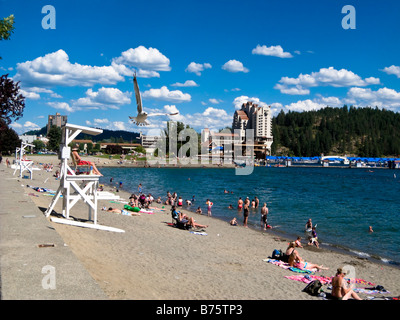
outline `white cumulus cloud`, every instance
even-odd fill
[[[155,48],[147,48],[143,46],[140,46],[135,49],[131,48],[121,53],[119,57],[113,59],[113,62],[126,65],[140,69],[144,70],[163,71],[171,71],[170,60],[157,49]]]
[[[363,79],[358,75],[348,70],[344,69],[338,70],[332,67],[328,68],[322,68],[317,72],[313,72],[310,74],[300,74],[297,78],[283,77],[280,79],[278,84],[276,84],[274,88],[279,90],[283,93],[288,94],[309,94],[309,87],[326,86],[339,87],[362,86],[366,86],[376,84],[380,84],[380,78],[371,77]]]
[[[222,69],[227,71],[236,73],[237,72],[242,72],[246,73],[249,72],[249,69],[245,68],[247,67],[244,67],[242,62],[232,59],[225,63],[222,67]]]
[[[300,112],[305,111],[312,111],[322,109],[326,107],[327,105],[325,104],[316,102],[309,99],[305,100],[300,100],[296,102],[285,106],[285,107],[287,110]]]
[[[194,81],[192,80],[187,80],[183,83],[179,83],[179,82],[172,84],[172,86],[179,87],[196,87],[200,86]]]
[[[91,86],[95,84],[114,84],[125,79],[111,66],[98,66],[82,65],[78,63],[71,63],[67,54],[63,49],[32,60],[17,64],[17,72],[13,79],[20,82],[25,87],[29,87],[33,86],[38,87],[55,86],[59,85],[64,86]]]
[[[267,47],[268,46],[262,45],[264,46],[257,45],[257,47],[252,50],[252,54],[269,56],[273,56],[281,58],[292,58],[293,56],[292,54],[288,52],[284,52],[283,48],[280,45]]]
[[[147,98],[172,102],[174,103],[187,102],[191,101],[191,97],[190,94],[184,93],[182,91],[178,90],[171,91],[165,86],[164,86],[159,89],[150,89],[144,92],[143,92],[142,96],[143,98]]]
[[[202,74],[200,73],[206,69],[208,69],[212,68],[211,64],[207,63],[202,63],[204,64],[199,63],[191,62],[188,66],[185,71],[187,72],[194,73],[199,76]]]
[[[400,79],[400,67],[398,66],[393,65],[389,67],[385,67],[382,71],[390,75],[396,75],[398,79],[399,77]]]
[[[236,97],[233,102],[233,105],[236,110],[240,109],[243,104],[249,102],[251,102],[260,106],[261,107],[268,106],[268,104],[264,102],[260,101],[260,99],[256,97],[250,97],[242,95],[243,96]],[[233,118],[233,115],[232,116]]]
[[[97,92],[90,88],[86,92],[86,97],[80,98],[76,101],[74,101],[74,106],[83,107],[97,108],[103,109],[112,108],[116,109],[118,106],[131,103],[130,94],[129,92],[122,93],[119,89],[115,88],[109,88],[101,87]]]
[[[75,109],[71,107],[68,103],[64,102],[48,102],[47,104],[51,107],[56,109],[59,110],[63,110],[69,112],[74,112],[75,110]]]
[[[384,108],[395,109],[400,107],[400,93],[393,89],[387,88],[388,87],[381,88],[375,91],[368,88],[364,88],[354,87],[349,90],[347,95],[350,100],[354,102],[354,104],[361,106],[367,106]]]

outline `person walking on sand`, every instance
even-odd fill
[[[267,230],[267,219],[268,211],[267,203],[264,203],[262,208],[261,209],[261,227],[264,229],[262,230]]]
[[[248,197],[247,197],[244,202],[244,207],[243,205],[244,213],[244,219],[243,226],[247,228],[248,227],[247,225],[249,213],[249,209],[250,201]]]

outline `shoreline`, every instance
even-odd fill
[[[112,206],[122,209],[123,205],[100,199],[98,206],[99,223],[125,230],[122,234],[63,225],[50,222],[66,243],[110,299],[146,300],[150,299],[165,300],[174,299],[192,300],[211,299],[311,300],[320,300],[301,291],[307,284],[283,278],[299,274],[278,267],[262,260],[270,257],[274,249],[286,249],[289,235],[284,238],[277,230],[262,231],[255,228],[232,227],[224,220],[214,216],[198,215],[189,210],[181,209],[202,224],[210,225],[205,230],[207,236],[196,235],[168,226],[171,221],[170,206],[165,206],[166,212],[158,211],[154,214],[141,214],[141,216],[125,216],[101,211],[101,206]],[[327,249],[305,248],[298,251],[305,260],[327,266],[331,270],[314,273],[316,275],[333,276],[337,268],[348,264],[356,269],[357,277],[382,285],[390,292],[389,296],[398,296],[400,292],[400,272],[396,267],[358,258],[348,253],[343,254]],[[59,182],[53,177],[58,161],[56,155],[53,160],[55,165],[54,172],[34,171],[33,180],[19,179],[21,183],[56,189]],[[26,194],[33,193],[32,199],[38,208],[46,208],[52,199],[25,187],[21,190]],[[78,203],[73,209],[72,215],[77,218],[86,218],[88,208],[82,203]],[[117,194],[127,201],[131,193],[127,190],[120,190]],[[115,191],[108,185],[103,183],[105,191]],[[46,160],[38,162],[49,163],[50,159],[46,155]],[[54,211],[60,212],[59,202]],[[13,169],[5,169],[12,176]]]
[[[201,164],[180,166],[172,164],[171,165],[167,164],[160,166],[147,166],[145,161],[139,161],[139,163],[128,163],[128,161],[122,164],[119,164],[120,159],[111,159],[101,158],[94,156],[86,156],[85,159],[95,162],[98,168],[123,168],[127,169],[132,168],[144,168],[157,169],[161,168],[170,169],[181,169],[179,168],[194,169],[204,168],[211,169],[236,169],[235,165]],[[333,243],[320,243],[321,249],[345,254],[356,257],[358,259],[372,261],[372,262],[400,269],[400,261],[396,261],[389,258],[385,258],[378,255],[364,252],[341,245]],[[336,165],[325,167],[318,164],[313,165],[295,164],[290,166],[281,168],[324,168],[347,169],[363,169],[367,170],[378,169],[389,169],[388,167],[353,167]],[[266,231],[273,234],[277,237],[297,237],[298,234],[293,232],[276,229],[270,229]],[[49,159],[51,164],[55,166],[59,163],[58,156],[56,155],[36,155],[35,153],[33,160],[37,157],[42,160]],[[250,225],[249,226],[252,230],[263,233],[263,230],[259,230],[256,226]],[[222,217],[217,217],[213,216],[210,218],[215,218],[227,223],[230,223]],[[184,210],[188,213],[197,215],[194,211],[188,210]],[[131,193],[136,193],[125,190],[122,190]],[[41,161],[41,163],[46,163],[46,161]],[[395,172],[396,172],[396,169],[391,169]],[[110,187],[115,187],[107,184]],[[160,194],[163,192],[159,190]],[[104,159],[103,163],[100,162]]]
[[[390,266],[400,270],[400,261],[397,261],[392,258],[384,257],[374,253],[365,252],[355,247],[349,247],[342,244],[326,242],[320,242],[320,248],[323,250],[335,252],[349,255],[361,260],[366,260],[386,266]],[[261,230],[257,222],[253,223],[249,223],[248,227],[256,232],[267,233],[271,234],[276,237],[280,237],[290,239],[295,239],[298,235],[302,236],[304,242],[306,240],[304,235],[292,230],[282,230],[278,228],[268,229],[267,231]],[[226,223],[229,223],[230,217],[214,215],[210,218],[218,219]],[[191,209],[183,209],[196,216],[198,215],[193,210],[194,204]],[[128,169],[132,167],[125,167],[113,166],[112,168]],[[124,190],[132,193],[136,193],[135,190],[129,190],[124,187]],[[162,190],[157,190],[158,195],[166,193]],[[342,167],[335,166],[330,168],[342,169]],[[295,168],[303,168],[303,166],[291,166]],[[164,167],[164,169],[176,169],[178,168]],[[111,187],[115,187],[107,183],[105,184]],[[313,168],[324,168],[320,167],[313,166]],[[239,227],[242,227],[241,222],[239,222]],[[188,170],[193,168],[184,168]],[[384,170],[389,168],[380,168]],[[213,168],[217,170],[221,168]],[[202,215],[206,215],[205,211]],[[362,169],[361,167],[356,169]],[[291,240],[287,240],[289,243]]]

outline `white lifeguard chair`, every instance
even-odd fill
[[[23,142],[21,142],[21,146],[20,148],[16,147],[15,158],[15,169],[13,175],[15,175],[15,174],[18,169],[20,170],[19,177],[23,178],[22,177],[22,173],[27,170],[29,173],[30,178],[32,181],[33,171],[33,160],[29,160],[25,159],[26,150],[24,149],[27,147],[34,147],[34,145]]]
[[[61,161],[60,174],[60,185],[45,214],[48,218],[52,212],[54,207],[61,195],[63,203],[62,208],[62,218],[51,217],[51,221],[70,225],[116,232],[124,232],[124,230],[105,226],[97,224],[97,203],[99,199],[117,199],[114,197],[106,197],[98,191],[99,181],[100,175],[87,174],[76,175],[74,170],[67,164],[71,154],[71,149],[68,145],[81,133],[93,135],[97,135],[103,132],[101,129],[96,129],[88,127],[80,126],[67,123],[62,128],[62,137],[60,146],[59,157]],[[94,223],[75,221],[70,219],[70,210],[80,199],[88,205],[89,215],[88,220]]]

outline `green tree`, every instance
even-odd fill
[[[87,146],[87,150],[88,154],[91,154],[93,151],[93,147],[94,149],[93,144],[94,143],[88,143]]]
[[[59,151],[59,147],[61,140],[62,133],[61,128],[54,125],[50,128],[47,138],[49,139],[48,146],[48,148],[49,150],[58,152]]]
[[[46,146],[44,142],[40,140],[35,140],[31,143],[34,145],[34,149],[37,153],[38,152],[42,150],[45,149]]]
[[[14,31],[14,17],[15,16],[11,15],[9,17],[1,19],[0,22],[0,40],[9,40],[11,36],[11,35]],[[0,59],[2,59],[1,56]]]
[[[17,121],[23,115],[23,111],[25,106],[25,98],[19,92],[19,82],[15,82],[11,79],[8,79],[8,74],[1,76],[0,81],[0,120],[3,120],[2,125],[0,128],[0,130],[4,128],[3,123],[9,125],[12,120]],[[8,17],[0,20],[0,40],[9,40],[14,30],[14,17],[15,16],[11,15]]]
[[[135,148],[134,151],[141,153],[146,154],[146,150],[143,146],[139,146]]]
[[[9,155],[10,154],[14,152],[15,152],[16,148],[21,146],[21,141],[19,138],[18,134],[11,128],[2,120],[0,118],[0,125],[2,129],[1,131],[0,129],[0,153]]]
[[[101,145],[98,143],[96,143],[92,151],[95,152],[100,152],[101,148]]]
[[[19,91],[19,82],[15,82],[11,79],[8,79],[8,74],[0,76],[0,119],[4,120],[4,123],[8,125],[12,122],[12,120],[16,121],[23,116],[23,111],[25,107],[25,99]]]

